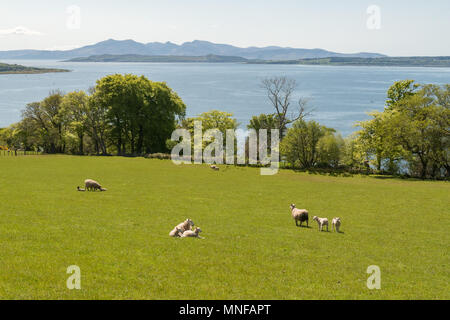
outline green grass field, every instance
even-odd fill
[[[24,157],[0,157],[0,299],[446,299],[450,299],[449,244],[450,185],[445,182],[429,182],[358,176],[350,177],[333,177],[282,170],[277,176],[261,176],[257,168],[222,167],[220,172],[214,172],[206,166],[176,166],[170,161],[144,159],[55,156],[28,156]],[[342,219],[342,234],[319,232],[315,222],[310,221],[311,228],[296,228],[289,209],[290,202],[309,210],[311,215],[332,218],[338,216]],[[189,217],[203,229],[204,239],[173,239],[167,236],[174,226]],[[369,290],[366,285],[369,265],[377,265],[381,267],[382,290]],[[82,193],[75,190],[87,178],[97,179],[109,190],[105,193]],[[66,268],[77,264],[81,269],[81,290],[68,290]]]

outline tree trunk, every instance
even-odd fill
[[[79,136],[79,141],[80,139],[79,146],[79,154],[82,155],[84,154],[84,141],[83,137],[84,135],[82,134],[80,135]]]

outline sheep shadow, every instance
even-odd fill
[[[299,226],[301,225],[296,225],[297,228],[304,229],[312,229],[312,227],[310,226],[303,225]]]

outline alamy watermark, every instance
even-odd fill
[[[367,280],[367,285],[368,289],[373,290],[375,289],[380,290],[381,288],[381,270],[379,266],[373,265],[368,267],[367,272],[367,273],[371,275],[369,277]]]
[[[68,289],[71,290],[81,290],[81,268],[75,265],[72,265],[67,268],[67,274],[71,274],[67,280],[66,284]]]
[[[205,163],[210,164],[247,165],[261,165],[261,175],[274,175],[278,173],[280,160],[279,149],[280,141],[279,134],[279,130],[270,130],[271,138],[270,155],[268,149],[268,130],[262,129],[257,132],[253,130],[246,132],[242,130],[226,130],[225,137],[223,133],[217,129],[211,129],[203,132],[202,121],[194,121],[194,133],[192,138],[190,130],[184,129],[179,129],[174,131],[172,135],[172,141],[179,142],[172,150],[171,155],[172,160],[176,165],[187,164],[201,164]],[[207,146],[203,144],[210,142]],[[246,149],[248,144],[248,154]],[[225,154],[224,151],[224,143],[225,145]]]
[[[372,5],[367,8],[367,13],[369,16],[366,24],[368,29],[371,30],[377,30],[381,29],[381,8],[377,5]]]
[[[75,5],[70,5],[72,6],[67,7],[66,12],[68,15],[66,22],[66,25],[67,29],[72,30],[77,30],[81,29],[81,9],[79,6]]]

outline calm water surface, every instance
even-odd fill
[[[306,97],[310,100],[309,106],[315,110],[311,118],[327,126],[335,128],[345,136],[354,131],[354,122],[368,119],[367,112],[374,110],[382,110],[386,96],[386,91],[395,80],[413,79],[421,83],[430,83],[441,84],[450,83],[450,68],[347,67],[231,64],[139,63],[70,63],[40,60],[5,60],[1,62],[41,67],[71,69],[71,73],[62,73],[31,75],[0,75],[0,128],[20,120],[21,111],[27,103],[41,100],[52,90],[59,89],[66,92],[77,90],[86,90],[95,84],[96,80],[106,75],[118,73],[129,73],[146,76],[153,81],[164,81],[177,92],[187,105],[188,116],[194,116],[206,111],[216,109],[233,113],[243,128],[247,125],[250,118],[255,115],[274,112],[268,101],[264,91],[259,87],[261,80],[267,77],[284,75],[294,79],[299,83],[295,98]]]

